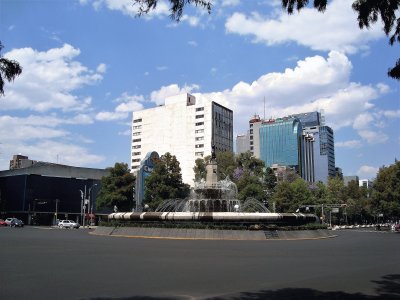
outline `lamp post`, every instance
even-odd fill
[[[55,199],[56,203],[55,210],[55,225],[59,225],[57,224],[58,216],[58,207],[59,199]]]
[[[86,197],[86,184],[85,187],[84,191],[83,191],[79,189],[79,190],[81,194],[81,214],[82,222],[82,226],[85,227],[85,216],[87,200],[85,199]]]
[[[89,188],[89,202],[88,211],[90,218],[90,225],[92,225],[92,221],[93,207],[93,201],[91,192],[93,188],[93,187],[97,186],[97,184],[93,184],[92,187]]]

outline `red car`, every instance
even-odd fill
[[[7,226],[6,222],[2,219],[0,219],[0,226]]]

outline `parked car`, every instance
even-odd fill
[[[4,221],[6,220],[0,219],[0,226],[7,226],[7,223]]]
[[[61,220],[58,224],[59,228],[74,228],[78,229],[80,226],[81,225],[71,220]]]
[[[13,219],[16,219],[14,218],[7,218],[5,221],[6,225],[9,226],[10,226]]]
[[[10,224],[11,227],[24,227],[24,224],[22,220],[15,218],[13,218]]]

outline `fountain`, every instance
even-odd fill
[[[137,212],[115,213],[108,215],[109,220],[113,220],[137,222],[188,222],[237,223],[241,224],[245,223],[272,224],[297,225],[317,222],[318,218],[314,214],[291,213],[272,213],[259,201],[253,198],[248,199],[243,202],[237,199],[237,186],[228,178],[218,181],[218,171],[215,154],[212,150],[212,156],[206,168],[206,181],[196,182],[189,199],[168,199],[163,201],[154,212]]]

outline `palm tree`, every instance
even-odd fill
[[[22,70],[22,69],[17,61],[7,59],[1,56],[1,51],[4,47],[0,40],[0,96],[5,94],[4,93],[4,81],[6,78],[9,82],[13,80],[14,80],[14,78],[21,74]]]

